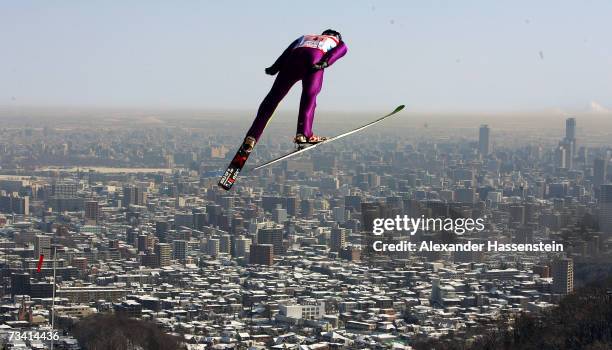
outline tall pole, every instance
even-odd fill
[[[53,262],[53,281],[52,298],[51,319],[51,341],[50,350],[53,350],[54,346],[54,309],[55,303],[56,281],[56,259],[57,247],[54,247]]]

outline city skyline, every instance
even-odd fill
[[[140,341],[119,324],[125,315],[139,327],[155,327],[157,336],[175,344],[150,349],[180,348],[199,350],[218,344],[233,346],[322,346],[335,341],[341,349],[382,346],[388,342],[411,350],[431,341],[442,344],[478,341],[474,336],[498,329],[497,316],[515,318],[519,312],[541,318],[546,310],[556,310],[577,293],[589,293],[582,286],[601,279],[611,255],[612,182],[609,144],[589,146],[589,137],[581,133],[581,118],[564,118],[547,131],[547,144],[533,143],[528,128],[520,128],[512,134],[480,123],[469,129],[446,128],[457,137],[432,134],[417,136],[423,130],[394,137],[354,137],[257,172],[244,172],[230,193],[217,188],[218,178],[242,131],[224,126],[192,128],[177,118],[182,127],[136,127],[118,123],[103,128],[65,119],[60,126],[1,128],[0,141],[0,272],[4,282],[0,292],[0,304],[6,311],[0,343],[26,343],[33,348],[47,341],[7,339],[16,332],[39,332],[50,323],[49,301],[56,286],[55,329],[68,331],[57,336],[56,350],[75,349],[107,342]],[[381,218],[452,218],[453,228],[423,226],[413,231],[386,228],[380,235],[374,228]],[[271,138],[254,150],[253,163],[268,160],[287,150],[289,142]],[[91,337],[88,329],[117,329],[111,336]],[[411,250],[389,249],[398,245],[418,247]],[[392,135],[385,127],[373,134]],[[468,230],[468,218],[479,225]]]

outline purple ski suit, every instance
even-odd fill
[[[314,64],[325,62],[329,66],[347,53],[347,46],[335,37],[326,35],[304,35],[296,40],[287,48],[270,68],[273,73],[279,72],[270,91],[261,103],[254,121],[247,134],[258,140],[279,103],[297,81],[301,80],[303,88],[301,96],[297,127],[297,134],[302,134],[308,137],[312,136],[312,126],[316,104],[316,98],[322,87],[323,77],[323,69],[316,70],[312,68]]]

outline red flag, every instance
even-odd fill
[[[44,256],[42,253],[39,258],[39,260],[37,266],[37,272],[40,272],[43,264]]]

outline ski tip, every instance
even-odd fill
[[[223,184],[219,183],[218,182],[218,186],[222,189],[226,191],[229,191],[231,188],[231,186],[227,186]]]

